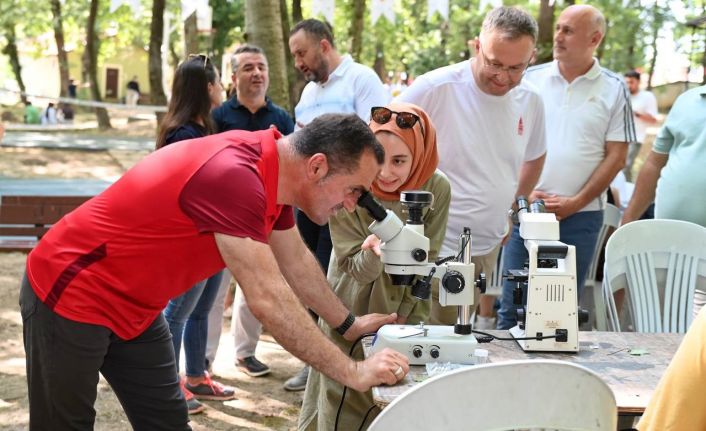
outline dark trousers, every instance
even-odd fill
[[[322,269],[325,275],[327,272],[328,266],[332,249],[332,241],[328,224],[321,226],[312,221],[301,211],[297,209],[296,214],[296,223],[303,240],[307,246],[314,254]],[[318,321],[318,316],[312,309],[308,310],[314,321]]]
[[[180,390],[169,329],[162,314],[139,336],[130,340],[122,340],[106,327],[68,320],[55,313],[39,300],[25,276],[22,283],[20,301],[26,357],[30,412],[30,430],[93,430],[96,412],[94,408],[100,372],[110,384],[123,407],[134,430],[189,430],[186,404]]]
[[[307,246],[314,254],[318,261],[324,273],[326,273],[328,268],[332,247],[332,243],[328,224],[321,226],[312,221],[301,211],[297,210],[296,217],[296,223],[303,240]]]

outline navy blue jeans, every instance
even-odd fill
[[[208,333],[208,316],[217,295],[223,275],[223,270],[211,277],[196,284],[182,295],[171,300],[163,312],[168,324],[172,337],[178,372],[181,345],[183,338],[186,358],[186,375],[190,377],[202,377],[207,368],[206,359],[206,348]]]
[[[582,292],[587,271],[590,265],[599,232],[603,222],[603,210],[597,211],[588,211],[576,213],[560,222],[560,240],[567,244],[575,246],[576,252],[577,284],[579,299]],[[509,269],[523,269],[528,258],[528,253],[519,234],[519,226],[515,226],[510,239],[503,249],[504,264],[502,269],[503,274]],[[504,281],[498,316],[498,329],[509,329],[517,325],[516,312],[517,307],[513,302],[513,291],[516,283]],[[523,295],[523,302],[526,302],[526,291]]]

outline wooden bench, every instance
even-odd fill
[[[35,196],[3,195],[0,201],[0,252],[29,252],[54,223],[92,197],[93,196]]]

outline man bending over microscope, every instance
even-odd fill
[[[29,256],[20,295],[27,363],[31,430],[93,430],[98,373],[102,374],[113,388],[134,429],[189,430],[186,403],[180,391],[170,334],[161,311],[169,300],[199,281],[227,266],[237,278],[253,313],[285,348],[326,375],[360,392],[376,385],[397,383],[409,370],[407,358],[389,349],[360,362],[352,361],[322,334],[303,308],[301,301],[350,341],[397,319],[396,313],[354,317],[330,289],[316,261],[302,241],[294,225],[292,206],[296,206],[321,225],[342,207],[352,212],[361,193],[369,189],[384,160],[384,151],[367,125],[355,115],[323,115],[298,132],[284,138],[274,129],[255,132],[235,131],[177,143],[146,157],[108,189],[62,219],[44,237]]]

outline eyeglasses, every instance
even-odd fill
[[[416,114],[409,112],[397,112],[393,111],[388,108],[387,107],[371,107],[371,119],[379,124],[385,124],[389,122],[392,117],[392,114],[396,114],[396,125],[402,129],[411,129],[417,123],[419,123],[422,135],[424,137],[424,130],[420,118]]]
[[[498,75],[504,72],[508,74],[509,76],[517,78],[527,69],[531,60],[526,63],[526,64],[507,67],[492,63],[488,63],[485,55],[483,52],[481,47],[479,45],[479,52],[481,53],[483,65],[482,65],[485,70],[494,75]]]
[[[187,58],[189,60],[196,58],[200,58],[203,63],[204,70],[205,70],[207,65],[210,60],[208,56],[204,54],[189,54]]]

